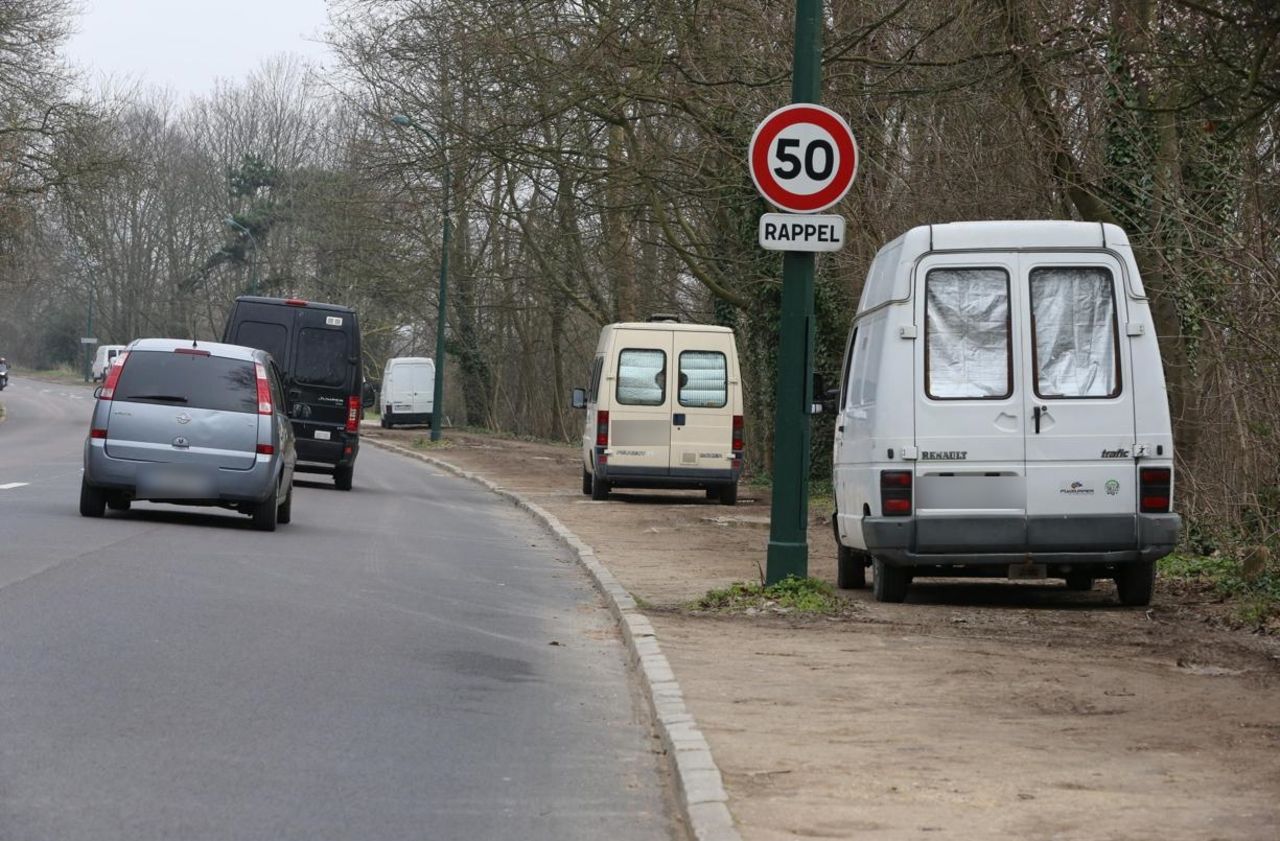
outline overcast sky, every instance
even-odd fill
[[[71,62],[89,71],[92,78],[127,79],[169,88],[182,97],[210,92],[217,78],[239,81],[258,67],[264,59],[283,53],[293,53],[324,62],[328,56],[324,47],[314,42],[322,35],[327,22],[325,0],[82,0],[84,11],[66,51]]]

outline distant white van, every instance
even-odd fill
[[[626,487],[701,489],[727,506],[736,504],[743,449],[743,410],[739,365],[733,331],[722,326],[678,323],[670,317],[656,316],[648,322],[619,322],[603,327],[591,367],[589,388],[574,388],[572,406],[587,410],[582,443],[582,492],[597,500],[607,499],[611,489]]]
[[[985,575],[1014,578],[1064,578],[1070,589],[1088,590],[1096,578],[1114,578],[1122,604],[1146,605],[1152,596],[1156,560],[1173,551],[1181,520],[1172,510],[1174,449],[1161,362],[1151,311],[1126,234],[1114,225],[1049,221],[943,223],[914,228],[880,250],[870,269],[847,345],[834,441],[835,529],[838,547],[838,584],[845,588],[865,586],[865,568],[872,565],[876,600],[902,601],[914,576]]]
[[[398,424],[428,424],[432,422],[435,372],[434,360],[426,357],[401,357],[390,359],[385,366],[381,389],[381,427],[391,428]]]
[[[98,345],[91,370],[91,376],[94,381],[100,381],[104,380],[108,369],[117,356],[126,349],[126,345]]]

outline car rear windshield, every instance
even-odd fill
[[[169,351],[135,351],[129,355],[115,389],[114,399],[120,401],[146,403],[223,411],[253,413],[257,411],[256,371],[252,362],[219,357]]]
[[[328,329],[304,328],[298,333],[295,369],[295,378],[300,383],[323,386],[340,387],[347,385],[351,364],[349,359],[347,334],[340,330]]]

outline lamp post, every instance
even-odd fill
[[[451,172],[446,149],[436,136],[404,114],[397,113],[389,119],[398,126],[411,127],[427,137],[442,157],[443,164],[442,187],[443,191],[442,206],[442,246],[439,279],[435,369],[433,389],[433,402],[431,440],[438,441],[441,437],[444,392],[443,385],[445,367],[445,329],[446,323],[449,249],[451,234],[450,201]]]
[[[254,253],[250,263],[250,273],[251,291],[254,295],[258,294],[257,265],[257,261],[256,256],[259,250],[257,241],[250,229],[242,224],[236,221],[233,216],[227,215],[223,220],[226,225],[248,236],[253,246]]]

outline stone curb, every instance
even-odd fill
[[[709,746],[684,702],[683,693],[661,648],[651,622],[638,608],[635,601],[600,560],[593,549],[542,507],[476,473],[464,470],[448,462],[391,442],[370,437],[365,440],[381,448],[421,461],[473,482],[527,510],[546,525],[575,555],[607,602],[621,629],[634,666],[638,669],[670,768],[677,782],[678,805],[695,841],[742,841],[728,808],[722,777]]]

